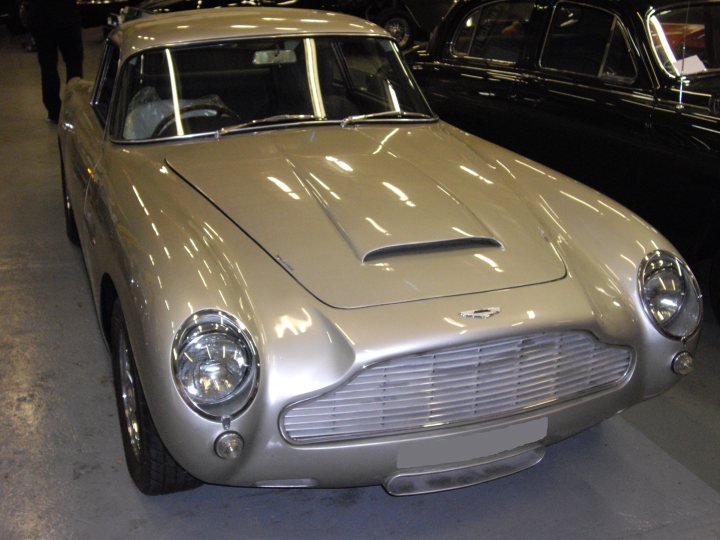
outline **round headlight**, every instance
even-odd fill
[[[251,339],[240,322],[228,314],[218,311],[202,311],[189,318],[176,335],[173,351],[173,366],[176,384],[182,396],[192,407],[210,417],[219,418],[238,414],[249,402],[255,394],[259,368],[256,351]]]
[[[689,337],[697,330],[702,319],[702,296],[697,281],[686,264],[676,256],[664,251],[659,250],[649,254],[640,266],[638,283],[640,295],[646,313],[658,329],[667,336],[680,339]]]

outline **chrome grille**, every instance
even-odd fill
[[[631,372],[633,355],[630,349],[601,343],[585,331],[536,334],[509,338],[392,359],[371,365],[342,385],[323,395],[290,406],[284,412],[281,423],[287,438],[297,442],[329,441],[428,429],[449,424],[478,421],[501,415],[507,415],[585,394],[621,382]]]

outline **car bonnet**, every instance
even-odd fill
[[[166,163],[242,229],[314,296],[333,307],[349,308],[411,301],[525,286],[561,279],[567,273],[561,258],[544,237],[540,225],[510,185],[512,175],[503,163],[472,151],[443,125],[390,124],[377,126],[299,128],[245,133],[191,145],[168,146]]]

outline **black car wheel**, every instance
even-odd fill
[[[129,472],[138,489],[146,495],[160,495],[194,488],[200,485],[199,481],[193,477],[178,464],[166,449],[155,427],[148,408],[135,364],[134,358],[129,341],[124,317],[118,300],[113,307],[111,319],[111,347],[116,398],[125,456]]]
[[[396,39],[400,48],[403,49],[409,48],[413,43],[416,35],[416,28],[408,13],[401,10],[387,10],[380,12],[377,16],[377,23]]]

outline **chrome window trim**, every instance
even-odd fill
[[[90,105],[98,120],[103,127],[103,131],[107,131],[109,125],[113,116],[116,87],[121,67],[121,53],[120,49],[112,40],[107,40],[104,48],[100,66],[101,66],[97,73],[90,101]],[[115,81],[111,90],[110,99],[108,103],[108,109],[104,118],[99,113],[97,107],[102,85],[106,80],[110,65],[110,60],[113,51],[117,52],[117,69]]]
[[[613,21],[608,38],[610,38],[616,25],[619,24],[620,30],[628,49],[637,49],[630,33],[625,25],[617,14],[607,9],[589,4],[580,1],[564,0],[556,3],[553,7],[553,11],[550,17],[538,59],[538,67],[543,71],[568,74],[596,79],[613,84],[617,84],[623,86],[630,86],[636,83],[639,77],[639,72],[636,59],[631,52],[630,57],[635,73],[634,79],[625,81],[621,80],[610,80],[602,76],[602,72],[609,49],[611,39],[606,44],[606,49],[599,69],[598,74],[594,75],[572,71],[553,68],[544,66],[542,62],[545,53],[553,22],[555,18],[558,7],[567,4],[593,9],[607,13],[613,17]]]
[[[675,6],[667,6],[660,10],[653,8],[647,13],[644,22],[644,30],[646,30],[648,42],[652,51],[652,55],[660,69],[663,72],[674,80],[680,79],[680,76],[669,71],[665,67],[659,56],[652,37],[651,24],[650,19],[658,13],[671,9],[674,7],[683,7],[677,5]]]

